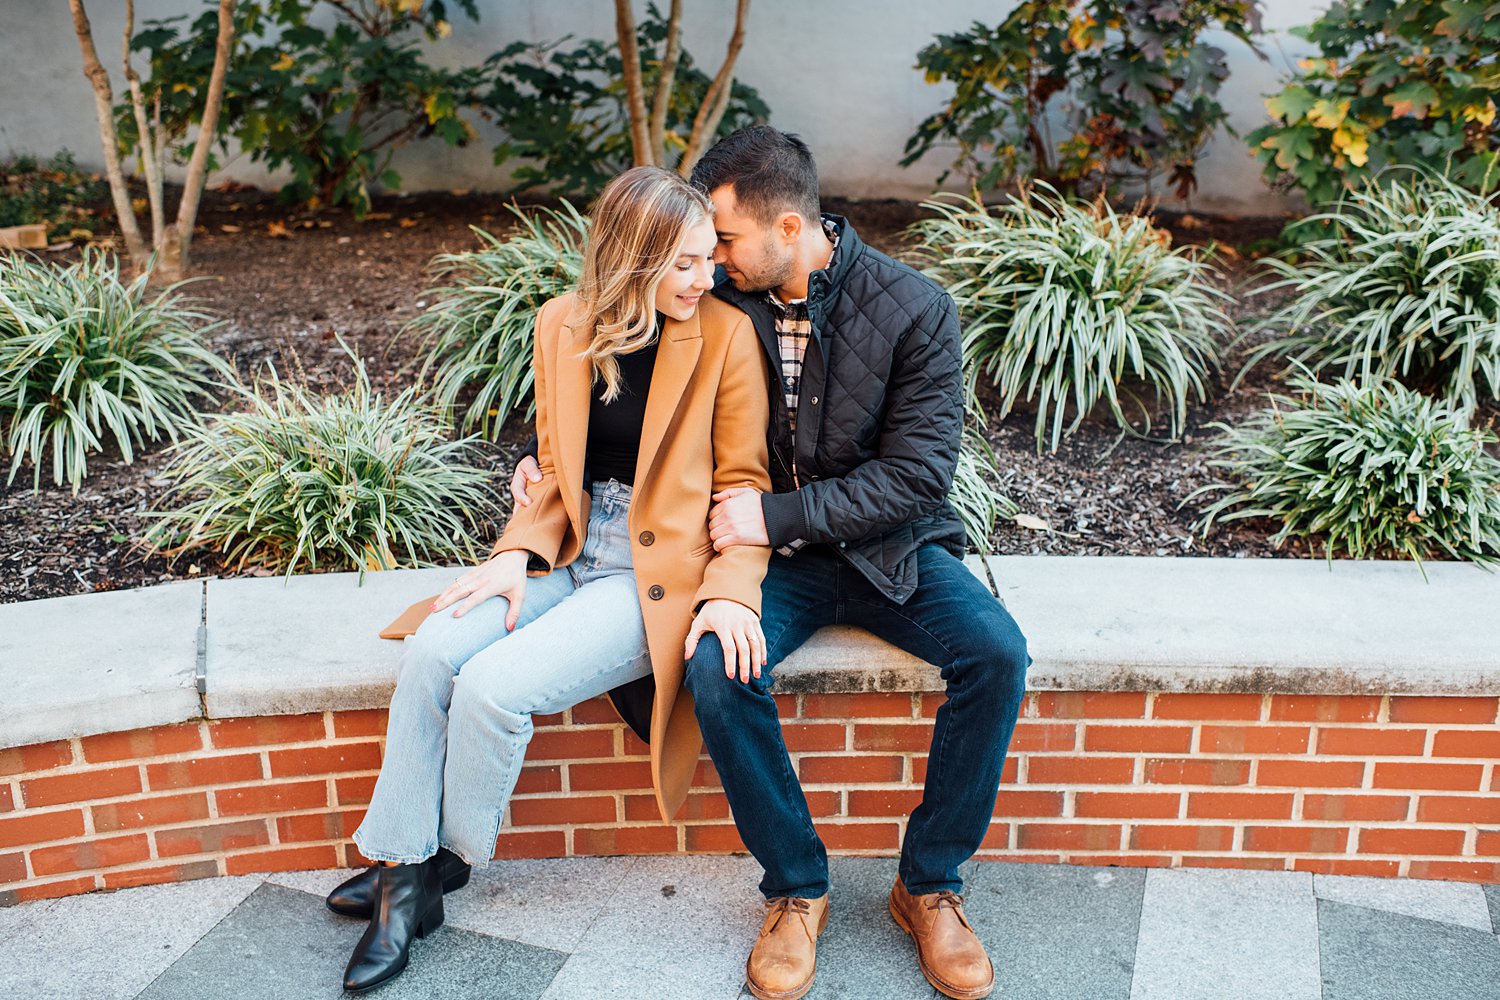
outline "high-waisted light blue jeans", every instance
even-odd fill
[[[448,608],[429,616],[406,644],[390,709],[384,760],[366,816],[353,836],[361,852],[370,859],[406,863],[423,861],[445,846],[473,865],[485,867],[492,858],[501,820],[515,785],[532,732],[531,713],[551,714],[651,672],[632,564],[628,516],[631,487],[613,480],[595,484],[585,542],[580,557],[569,566],[528,580],[516,630],[507,634],[504,622],[510,604],[504,597],[490,598],[456,619]]]

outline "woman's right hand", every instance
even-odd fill
[[[438,612],[460,601],[451,615],[456,618],[461,617],[469,610],[483,601],[496,596],[505,597],[509,603],[505,622],[507,631],[515,630],[526,587],[526,571],[530,556],[526,550],[509,550],[497,554],[482,564],[467,571],[444,591],[433,603],[432,612]]]

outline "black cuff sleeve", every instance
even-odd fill
[[[761,493],[763,515],[770,544],[773,549],[804,539],[807,534],[807,524],[799,491],[787,493]]]
[[[539,438],[534,434],[526,443],[521,450],[517,457],[518,463],[522,458],[529,457],[537,459],[539,451]]]

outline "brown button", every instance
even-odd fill
[[[655,538],[654,534],[648,530],[640,533],[639,538],[640,543],[644,546],[649,546],[654,544]]]
[[[664,589],[659,585],[652,585],[648,591],[648,595],[651,600],[658,601],[664,597],[665,593]]]

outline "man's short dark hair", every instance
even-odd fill
[[[817,172],[812,155],[806,143],[797,135],[783,132],[768,125],[756,125],[740,129],[721,140],[704,154],[692,171],[691,183],[709,193],[725,185],[732,185],[739,208],[761,224],[769,226],[784,212],[795,211],[812,223],[820,218]]]

